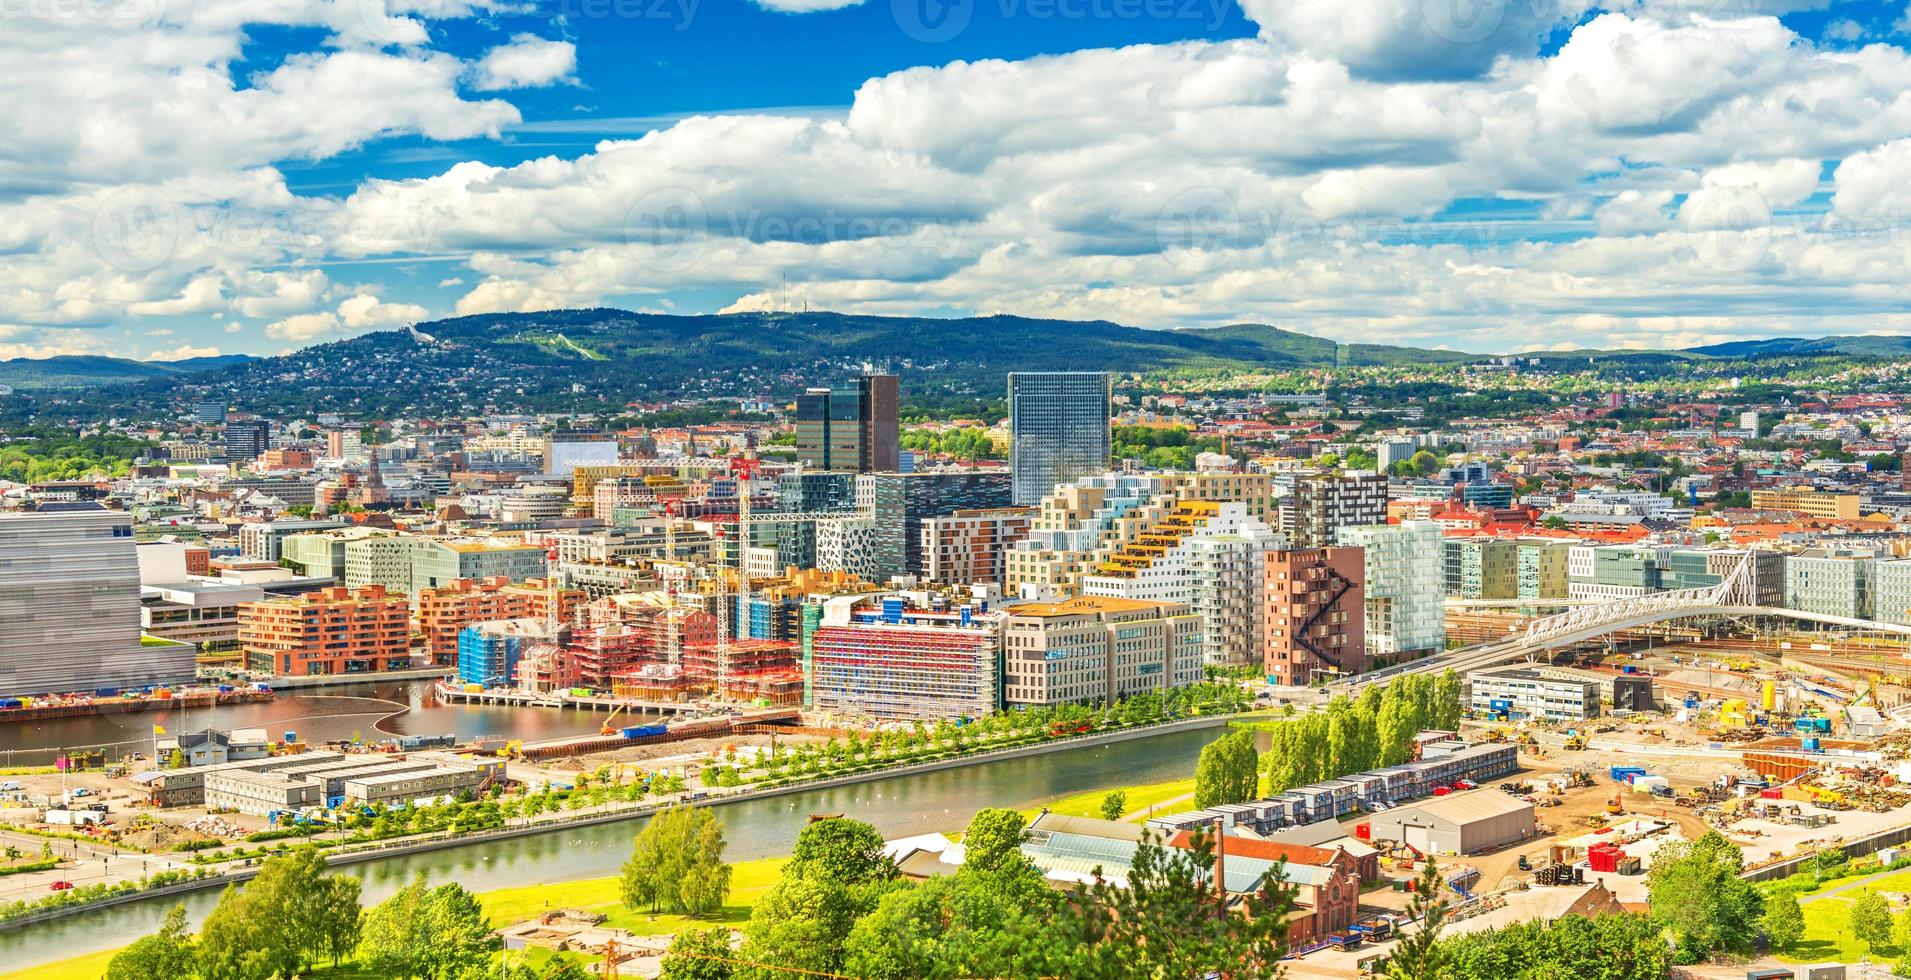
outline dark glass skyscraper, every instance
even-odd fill
[[[837,388],[812,388],[799,395],[795,406],[798,459],[813,469],[855,472],[894,472],[899,466],[899,382],[895,375],[864,375],[855,379],[850,386]]]
[[[1014,504],[1034,507],[1058,484],[1107,471],[1111,457],[1111,376],[1104,372],[1015,372],[1009,374],[1009,402]]]

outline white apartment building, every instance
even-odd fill
[[[1444,649],[1446,644],[1443,586],[1444,539],[1440,525],[1430,521],[1406,521],[1399,523],[1345,527],[1338,529],[1338,544],[1364,549],[1366,642],[1369,655],[1386,657],[1404,653]]]
[[[1182,501],[1081,579],[1082,594],[1159,602],[1183,603],[1204,620],[1203,658],[1208,664],[1235,665],[1258,662],[1264,645],[1264,586],[1266,553],[1284,545],[1286,539],[1264,522],[1251,517],[1244,502]]]

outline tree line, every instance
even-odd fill
[[[753,910],[735,946],[727,930],[684,931],[676,937],[663,963],[662,980],[776,980],[802,972],[881,979],[1099,977],[1277,976],[1293,889],[1272,884],[1249,896],[1222,897],[1209,881],[1212,844],[1198,834],[1192,848],[1169,848],[1145,837],[1121,888],[1100,877],[1067,891],[1056,891],[1020,849],[1027,835],[1027,820],[1014,810],[984,809],[975,815],[964,834],[965,860],[955,872],[918,882],[905,877],[885,851],[882,836],[869,824],[842,818],[814,821],[799,833],[791,860]]]
[[[1357,699],[1339,694],[1322,710],[1285,720],[1258,722],[1216,740],[1202,749],[1196,766],[1195,806],[1202,808],[1277,795],[1293,788],[1405,762],[1412,758],[1414,735],[1424,730],[1456,730],[1462,713],[1459,676],[1450,670],[1439,675],[1415,674],[1400,676],[1384,686],[1368,686]],[[1266,752],[1256,752],[1254,731],[1268,732],[1271,744]]]
[[[378,976],[408,980],[585,980],[590,975],[574,959],[561,956],[535,970],[504,951],[476,898],[454,882],[430,888],[420,878],[369,910],[360,905],[361,882],[357,877],[327,874],[325,860],[317,849],[307,846],[267,859],[250,883],[228,886],[196,936],[188,930],[184,905],[173,907],[159,932],[137,940],[110,959],[106,980],[269,980],[307,976],[321,963],[337,966],[348,959]]]

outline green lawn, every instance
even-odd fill
[[[582,908],[607,914],[609,925],[640,935],[673,933],[685,927],[705,928],[717,925],[738,926],[748,918],[749,910],[777,878],[787,857],[744,862],[734,865],[730,900],[718,914],[708,919],[692,919],[679,915],[648,915],[623,909],[616,877],[536,885],[481,893],[477,896],[494,926],[501,927],[528,919],[550,908]],[[0,973],[0,980],[100,980],[115,951],[103,951],[14,972]],[[312,980],[385,980],[346,963],[337,969],[316,970]]]
[[[1140,812],[1193,792],[1195,780],[1189,778],[1124,788],[1127,797],[1124,815]],[[1047,808],[1050,812],[1073,816],[1099,817],[1101,802],[1109,790],[1098,790],[1062,798],[1048,803]],[[1169,813],[1193,809],[1190,801],[1167,808]],[[1039,806],[1024,811],[1027,816],[1033,816],[1041,810]]]
[[[1850,903],[1866,892],[1904,893],[1911,890],[1911,868],[1875,879],[1858,888],[1802,905],[1806,928],[1805,935],[1797,946],[1777,958],[1789,963],[1854,962],[1867,955],[1874,961],[1893,961],[1900,956],[1901,950],[1888,946],[1871,949],[1851,934],[1848,925]],[[1832,882],[1823,890],[1832,890],[1850,882]]]

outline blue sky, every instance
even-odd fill
[[[842,0],[117,0],[93,8],[33,6],[0,37],[0,109],[20,136],[0,153],[0,356],[263,354],[446,315],[600,304],[678,312],[807,307],[903,314],[1019,313],[1174,328],[1258,320],[1339,339],[1504,350],[1552,346],[1681,346],[1749,336],[1902,331],[1911,148],[1911,70],[1904,5],[1810,0],[1243,0],[880,0],[819,10]]]

